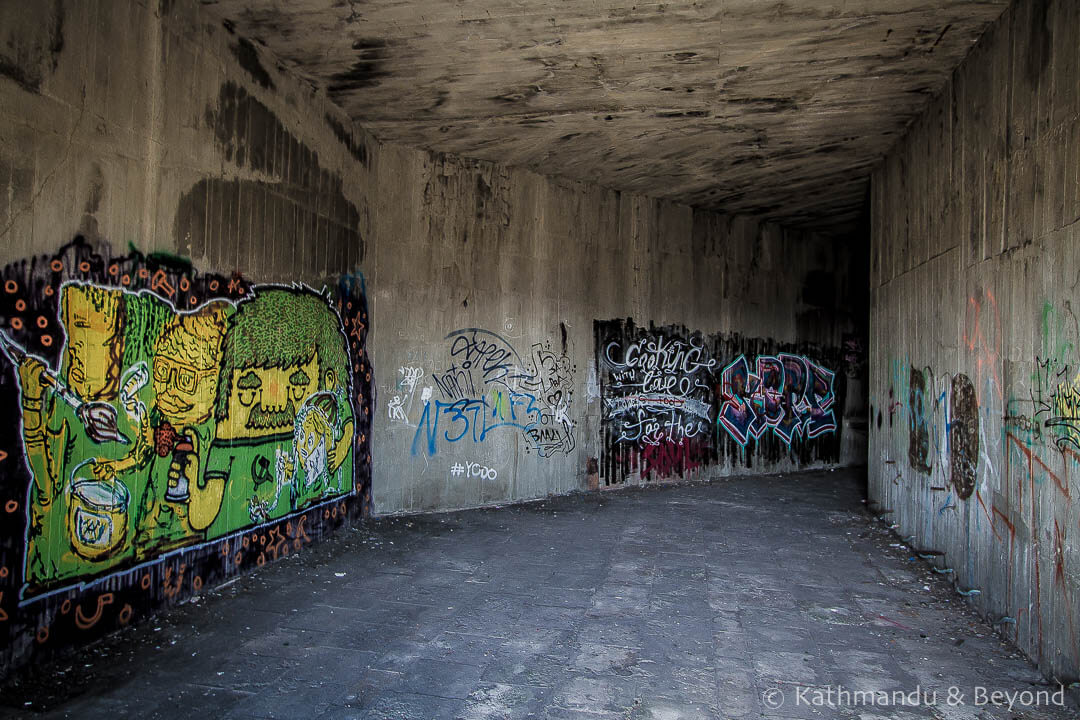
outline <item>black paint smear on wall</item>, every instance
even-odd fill
[[[369,38],[355,40],[351,46],[357,53],[357,57],[348,70],[332,75],[327,86],[327,92],[331,99],[336,101],[357,90],[377,86],[382,78],[390,74],[385,68],[385,62],[389,56],[387,49],[390,43],[386,40]]]
[[[257,50],[253,44],[245,38],[241,37],[230,48],[241,67],[248,72],[255,81],[264,88],[271,90],[277,89],[274,82],[260,61]]]
[[[909,448],[908,452],[909,462],[912,468],[924,474],[930,475],[932,469],[929,460],[929,454],[930,436],[926,413],[927,409],[927,397],[926,378],[922,371],[911,367],[909,385]]]
[[[951,470],[951,482],[960,499],[967,499],[974,493],[977,467],[979,454],[979,426],[978,403],[974,387],[967,375],[959,374],[952,378],[950,404],[949,443]]]
[[[354,137],[352,132],[348,129],[332,115],[327,112],[325,119],[336,137],[355,159],[359,162],[366,168],[369,166],[368,154],[366,145],[361,141],[357,141]]]
[[[221,86],[217,106],[206,108],[206,119],[226,160],[269,177],[267,181],[214,179],[202,181],[184,196],[177,216],[176,231],[181,248],[190,244],[192,256],[201,257],[210,254],[216,219],[225,238],[241,236],[250,229],[248,203],[253,203],[256,211],[264,208],[275,213],[275,228],[283,228],[281,242],[298,243],[297,238],[328,238],[328,242],[350,243],[355,249],[356,263],[364,260],[365,244],[360,230],[360,211],[344,194],[342,177],[321,167],[318,154],[292,134],[272,111],[235,83],[229,82]],[[262,228],[248,240],[260,245],[268,240]],[[330,254],[345,253],[346,245],[330,244]],[[327,263],[327,267],[345,268],[344,261],[336,265]]]
[[[1039,81],[1048,66],[1053,42],[1054,27],[1049,18],[1049,10],[1050,0],[1034,0],[1031,5],[1031,12],[1026,45],[1026,56],[1025,75],[1032,87],[1038,87]]]
[[[612,373],[602,357],[609,343],[615,342],[624,346],[660,334],[667,338],[683,339],[702,338],[709,357],[716,361],[705,381],[711,385],[710,433],[697,437],[674,458],[663,458],[663,452],[653,451],[662,457],[670,473],[649,473],[650,463],[638,447],[619,439],[619,430],[605,419],[601,408],[602,435],[601,470],[604,485],[622,484],[629,475],[639,472],[646,481],[674,475],[682,477],[690,470],[726,461],[733,467],[766,469],[784,460],[799,465],[839,463],[847,376],[842,372],[843,348],[825,348],[809,343],[786,343],[767,338],[754,338],[735,333],[703,336],[678,325],[637,327],[631,318],[594,322],[594,338],[601,403],[611,395]],[[742,446],[725,431],[717,428],[716,419],[722,403],[722,375],[725,367],[743,354],[751,361],[758,356],[781,353],[805,356],[834,372],[833,389],[835,400],[832,406],[836,421],[836,431],[811,439],[798,437],[789,445],[770,431]]]
[[[352,381],[355,430],[353,493],[332,504],[297,513],[260,527],[165,555],[128,570],[119,569],[94,582],[38,598],[20,607],[27,525],[25,505],[31,477],[24,458],[21,432],[0,432],[0,565],[7,570],[0,580],[0,676],[32,659],[42,660],[75,645],[83,645],[233,577],[291,553],[322,538],[350,519],[356,519],[370,512],[372,374],[366,351],[369,320],[362,279],[345,275],[327,291],[347,333],[354,370]],[[89,242],[80,235],[54,253],[14,262],[0,270],[0,329],[31,353],[58,367],[65,336],[59,317],[60,288],[65,282],[74,281],[155,294],[182,309],[216,299],[239,301],[260,290],[238,274],[197,273],[187,259],[164,253],[146,255],[134,250],[123,256],[111,256],[106,242]],[[21,416],[18,379],[6,356],[0,353],[0,413],[7,419]]]
[[[349,248],[355,248],[357,262],[363,258],[364,240],[358,230],[355,207],[342,202],[324,209],[305,202],[306,193],[296,194],[279,185],[253,180],[211,178],[200,181],[180,197],[173,231],[179,247],[189,248],[192,257],[207,258],[214,264],[243,266],[271,256],[284,268],[303,268],[312,264],[313,269],[334,271],[348,266]],[[247,258],[235,258],[237,248],[248,254]]]
[[[57,68],[60,56],[64,48],[64,7],[60,1],[52,0],[49,22],[38,22],[39,17],[47,14],[28,11],[23,3],[13,2],[0,3],[0,75],[8,77],[29,92],[39,93],[44,79]]]

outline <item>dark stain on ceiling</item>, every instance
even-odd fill
[[[763,216],[793,227],[827,229],[853,226],[863,208],[870,171],[937,92],[974,43],[1007,6],[1007,0],[715,0],[656,2],[571,2],[547,0],[428,1],[411,0],[204,0],[212,13],[240,35],[267,46],[291,71],[324,91],[358,123],[381,140],[504,163],[545,174],[673,200],[696,207]]]

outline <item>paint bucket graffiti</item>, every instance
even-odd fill
[[[78,555],[89,560],[97,560],[108,556],[125,542],[128,522],[129,492],[124,484],[113,479],[103,480],[87,478],[74,480],[70,488],[68,526],[73,547]]]

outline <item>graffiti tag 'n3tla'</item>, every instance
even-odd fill
[[[412,454],[435,455],[441,442],[452,444],[464,441],[481,444],[495,431],[509,427],[523,436],[527,449],[544,458],[572,451],[576,445],[570,411],[573,398],[573,367],[566,352],[556,353],[547,342],[534,344],[525,358],[505,338],[494,332],[476,327],[455,331],[446,336],[450,368],[431,373],[440,396],[434,399],[426,388],[422,396],[424,404],[411,447]]]

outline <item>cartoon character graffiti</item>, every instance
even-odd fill
[[[314,292],[296,288],[271,288],[258,292],[255,298],[240,305],[228,324],[215,406],[216,432],[210,452],[209,471],[225,479],[227,487],[221,509],[208,530],[211,537],[238,523],[259,522],[279,517],[308,504],[332,486],[305,482],[299,492],[291,476],[296,468],[293,444],[305,421],[317,423],[315,418],[300,418],[299,409],[316,394],[327,394],[314,403],[333,430],[332,454],[328,443],[327,473],[334,474],[350,459],[354,427],[349,394],[349,361],[346,337],[327,299]],[[280,503],[284,488],[294,487],[288,503]],[[346,491],[345,483],[339,483],[338,492]]]
[[[348,454],[351,437],[350,425],[342,422],[338,402],[333,393],[323,392],[310,397],[299,410],[294,426],[292,454],[277,452],[277,473],[279,498],[281,487],[290,486],[293,501],[306,492],[313,495],[325,494],[332,495],[346,490],[342,469],[344,461]],[[264,508],[267,513],[273,508]]]
[[[214,301],[192,313],[182,314],[168,323],[155,347],[152,376],[154,403],[151,413],[153,437],[148,479],[139,507],[146,518],[136,539],[139,556],[194,540],[208,526],[220,507],[224,486],[221,476],[203,476],[214,429],[212,413],[227,319],[233,311],[232,304]]]
[[[0,332],[0,348],[18,371],[23,447],[30,478],[24,571],[25,589],[33,595],[180,547],[210,540],[266,520],[279,518],[324,498],[351,492],[354,419],[350,396],[349,350],[340,319],[327,298],[305,287],[259,289],[240,300],[212,300],[183,311],[156,294],[75,281],[61,286],[58,313],[66,333],[58,372]]]
[[[126,467],[146,430],[144,397],[147,389],[146,345],[132,335],[154,330],[138,320],[154,302],[145,297],[91,285],[67,284],[61,288],[60,315],[67,332],[59,374],[50,370],[42,359],[26,353],[8,338],[3,342],[8,355],[17,365],[22,408],[23,442],[32,479],[28,497],[30,507],[24,573],[29,585],[48,587],[85,572],[89,565],[114,565],[130,553],[130,500],[133,488],[117,480],[109,467]],[[56,542],[54,538],[67,538],[67,542]]]

